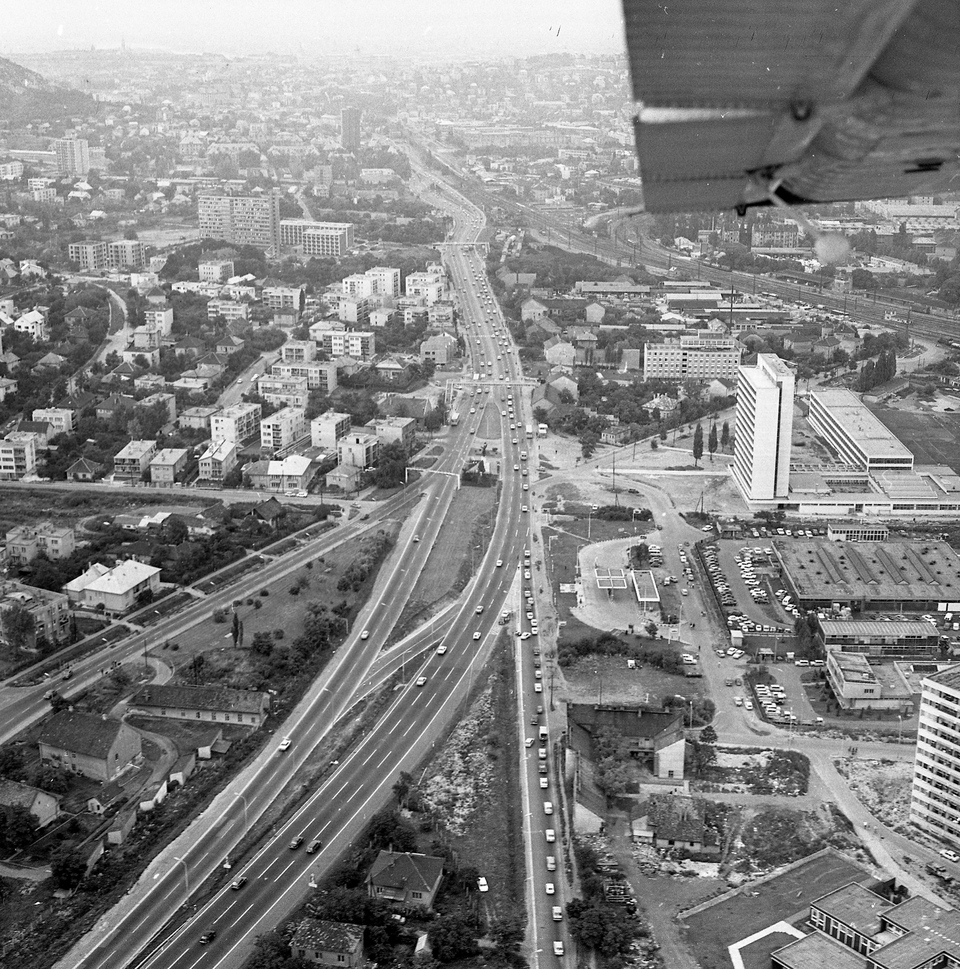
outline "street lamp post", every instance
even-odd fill
[[[898,745],[902,743],[903,714],[898,714]]]
[[[244,828],[248,828],[248,818],[247,814],[248,808],[248,804],[246,796],[240,792],[235,792],[235,797],[241,799],[243,807]]]
[[[182,858],[178,856],[174,856],[175,860],[179,862],[184,866],[184,872],[185,884],[186,891],[189,895],[190,890],[189,885],[189,881],[188,866],[186,861]]]

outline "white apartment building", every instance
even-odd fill
[[[373,267],[364,274],[373,281],[372,295],[388,296],[395,297],[400,295],[401,288],[400,269],[390,267]]]
[[[89,142],[85,139],[57,139],[54,145],[58,172],[62,175],[86,175],[91,168]]]
[[[144,328],[158,332],[163,336],[168,336],[172,335],[173,317],[174,316],[172,307],[165,305],[162,306],[152,305],[144,308]]]
[[[300,363],[278,363],[271,366],[270,375],[284,380],[299,379],[306,379],[308,390],[318,390],[326,395],[336,390],[338,385],[336,364],[332,362],[312,361]]]
[[[47,340],[49,336],[46,315],[38,310],[34,309],[23,314],[15,320],[13,327],[15,331],[29,335],[35,340],[40,341]]]
[[[24,167],[22,161],[12,161],[0,162],[0,181],[12,181],[21,178],[24,172]]]
[[[289,340],[281,346],[281,361],[284,363],[298,363],[311,362],[315,360],[317,350],[316,343],[308,340]]]
[[[677,340],[667,340],[662,343],[644,343],[644,380],[655,379],[696,379],[709,380],[721,378],[737,379],[742,349],[735,338],[707,330],[700,330],[690,334],[682,334]]]
[[[229,321],[242,320],[247,321],[250,317],[250,305],[247,303],[235,302],[231,300],[219,299],[211,299],[207,304],[207,313],[208,319],[214,319],[220,316]]]
[[[234,276],[234,261],[230,259],[201,259],[198,264],[198,277],[200,281],[213,282],[225,282]]]
[[[829,388],[812,392],[809,397],[809,410],[808,419],[811,426],[841,459],[855,468],[871,472],[887,470],[911,470],[915,459],[909,450],[861,401],[853,392],[843,388]]]
[[[284,407],[268,417],[262,419],[260,423],[260,431],[261,449],[270,449],[276,451],[291,446],[305,437],[307,430],[304,409],[297,407]]]
[[[218,440],[212,440],[199,459],[199,478],[204,481],[221,483],[230,473],[237,464],[237,445],[234,441]]]
[[[373,295],[374,291],[375,282],[373,278],[366,274],[353,274],[344,278],[341,283],[343,294],[349,296],[357,298],[361,297],[365,298]]]
[[[142,477],[157,452],[157,440],[132,440],[114,456],[114,477],[138,480]]]
[[[76,426],[76,413],[73,409],[52,407],[32,410],[31,421],[45,421],[51,425],[50,437],[73,432]]]
[[[198,198],[199,234],[201,238],[221,239],[238,245],[249,244],[274,252],[280,250],[280,219],[279,196],[272,193],[261,197],[202,195]]]
[[[288,407],[306,408],[309,398],[309,390],[306,377],[284,377],[276,376],[271,373],[261,376],[257,381],[257,392],[264,400],[274,405]]]
[[[86,240],[68,245],[68,258],[79,265],[81,270],[94,271],[110,268],[122,269],[129,268],[139,269],[145,265],[146,257],[144,244],[136,240],[116,240],[108,242],[97,240]]]
[[[332,358],[348,355],[360,360],[366,360],[373,356],[376,351],[375,333],[368,331],[331,329],[328,324],[318,323],[310,327],[309,331],[311,339],[315,340],[317,346]]]
[[[366,297],[341,295],[338,301],[338,319],[345,323],[353,324],[363,327],[369,325],[370,312],[373,307],[372,301]]]
[[[302,311],[302,304],[304,297],[304,287],[271,286],[263,289],[261,294],[263,303],[266,308],[273,311],[279,311],[286,310],[298,313]]]
[[[304,255],[340,257],[354,246],[354,225],[350,223],[337,223],[319,222],[297,219],[282,219],[279,226],[281,246],[301,248]]]
[[[910,808],[910,821],[938,840],[960,846],[960,666],[953,666],[922,679],[917,740]]]
[[[439,272],[426,272],[412,273],[405,278],[405,292],[408,297],[416,297],[424,299],[427,305],[431,305],[444,297],[446,286],[446,277]]]
[[[311,446],[329,451],[336,449],[340,440],[349,434],[352,424],[351,415],[333,411],[329,411],[311,420],[310,424],[311,438]]]
[[[339,464],[364,469],[375,465],[379,456],[380,443],[376,435],[367,433],[352,431],[337,442]]]
[[[210,432],[212,441],[226,441],[237,444],[241,444],[257,435],[261,418],[261,406],[257,403],[242,403],[226,408],[210,417]]]
[[[6,533],[7,556],[9,561],[17,565],[25,565],[34,560],[42,551],[50,560],[60,560],[72,554],[75,548],[75,531],[72,527],[58,526],[49,521],[43,521],[33,525],[22,525]]]
[[[748,502],[769,502],[788,497],[795,376],[793,370],[775,354],[758,354],[756,366],[740,367],[737,405],[733,476],[743,498]]]

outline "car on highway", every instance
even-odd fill
[[[292,743],[292,739],[288,736],[283,738],[281,742],[278,746],[278,751],[285,751],[290,748]]]
[[[488,892],[489,888],[486,878],[483,876],[479,876],[477,881],[478,889],[481,893]]]
[[[562,957],[564,954],[564,943],[561,941],[553,941],[553,951],[555,956]]]
[[[478,605],[475,610],[475,613],[479,615],[483,613],[484,609],[483,605]]]
[[[307,847],[306,851],[309,855],[315,853],[322,848],[322,843],[320,839],[314,839]]]
[[[497,559],[496,562],[496,567],[498,567],[498,568],[503,566],[503,560],[501,559]]]
[[[235,891],[241,889],[245,885],[247,881],[247,877],[244,875],[242,875],[237,878],[231,883],[231,889]]]
[[[554,921],[562,921],[562,910],[561,906],[552,906],[552,917]]]
[[[289,844],[289,850],[295,850],[303,844],[304,840],[304,836],[298,835],[291,840]]]
[[[939,851],[940,856],[954,863],[960,862],[960,855],[951,849],[945,848]]]
[[[480,640],[481,638],[481,632],[479,631],[475,631],[473,635],[473,639],[476,640]]]
[[[360,638],[362,639],[360,640],[365,640],[369,638],[369,630],[364,629],[361,634]]]
[[[548,789],[549,785],[549,781],[548,777],[540,777],[539,780],[541,789]]]
[[[199,942],[202,945],[206,945],[211,942],[216,938],[216,930],[209,930],[200,937]]]
[[[437,655],[444,655],[447,651],[447,645],[442,644],[438,646],[436,651]]]
[[[523,513],[527,513],[528,511],[528,507],[526,504],[522,504],[524,505],[521,505],[521,512]]]
[[[547,895],[555,895],[555,887],[554,883],[549,882],[545,884],[545,890]]]
[[[531,635],[530,632],[524,632],[520,634],[520,636],[521,640],[525,640],[529,639]]]
[[[548,871],[556,871],[556,857],[549,854],[546,858],[546,867]]]
[[[421,688],[426,684],[427,680],[427,676],[421,676],[417,678],[415,685],[419,688]]]
[[[525,570],[524,575],[524,579],[526,580],[530,580],[531,578],[531,573],[529,570]]]
[[[534,683],[534,692],[538,693],[542,693],[543,691],[542,683],[538,681]]]
[[[530,737],[525,740],[525,747],[528,748],[532,747],[535,739],[536,738]]]

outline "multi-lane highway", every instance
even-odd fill
[[[518,603],[524,586],[522,550],[530,545],[525,471],[532,462],[523,429],[519,363],[484,277],[482,262],[472,246],[483,224],[481,216],[446,188],[444,201],[454,216],[457,247],[447,248],[448,265],[457,288],[462,317],[468,323],[472,373],[484,373],[484,381],[467,381],[477,414],[455,433],[439,469],[457,473],[467,457],[485,409],[499,410],[503,475],[496,524],[477,575],[466,590],[440,644],[426,651],[426,659],[378,722],[253,858],[229,874],[247,879],[240,889],[225,887],[175,930],[160,929],[205,878],[219,867],[243,833],[289,780],[354,696],[358,685],[383,665],[377,657],[410,594],[449,509],[457,478],[433,474],[416,485],[419,500],[407,522],[377,598],[366,607],[349,640],[285,725],[292,744],[283,752],[272,744],[166,854],[148,869],[129,901],[62,965],[108,968],[131,963],[169,967],[240,965],[257,934],[271,927],[301,900],[312,874],[321,874],[389,796],[397,774],[417,763],[462,706],[474,677],[502,628],[497,622],[510,589]],[[536,659],[531,648],[522,652],[521,677],[525,697],[542,698],[535,690]],[[315,853],[287,846],[302,835],[305,845],[318,838],[323,846]],[[413,655],[422,654],[430,629],[411,638]],[[210,932],[217,934],[200,947],[200,937]],[[540,940],[553,924],[538,926]],[[533,748],[523,748],[528,765]],[[545,871],[545,855],[537,873]]]

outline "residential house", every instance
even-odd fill
[[[321,965],[354,969],[360,965],[362,961],[364,929],[362,925],[307,918],[300,922],[290,942],[291,955],[294,959]]]
[[[41,761],[101,782],[113,780],[142,756],[140,734],[126,723],[94,714],[66,710],[55,714],[41,729],[38,740]]]
[[[0,812],[8,812],[17,807],[24,809],[36,819],[40,828],[45,827],[57,818],[60,812],[60,796],[4,777],[0,777]]]
[[[96,405],[95,413],[98,420],[105,421],[111,420],[116,414],[131,411],[135,408],[137,402],[135,398],[127,395],[112,394]]]
[[[209,443],[199,459],[198,466],[199,479],[204,482],[216,483],[221,484],[236,466],[238,462],[237,450],[238,446],[234,441],[216,440]]]
[[[576,362],[577,351],[574,345],[554,335],[544,342],[544,357],[552,366],[573,367]]]
[[[201,406],[187,408],[179,414],[178,421],[179,428],[190,428],[200,430],[209,430],[211,426],[211,418],[220,412],[220,407],[216,405]]]
[[[398,443],[409,451],[413,447],[416,437],[416,421],[412,418],[389,417],[370,420],[364,426],[376,436],[382,446],[387,444]]]
[[[407,386],[413,378],[413,372],[410,364],[393,356],[386,356],[375,362],[370,368],[372,373],[380,383],[391,384],[403,387]]]
[[[215,353],[228,357],[242,349],[245,344],[244,340],[234,336],[228,335],[219,339],[215,347]]]
[[[585,309],[585,318],[588,324],[597,324],[601,323],[606,313],[606,309],[601,303],[593,302],[587,305]]]
[[[412,909],[431,910],[443,876],[443,858],[417,853],[381,850],[370,869],[366,881],[369,896]]]
[[[457,341],[451,334],[443,333],[431,336],[420,344],[420,358],[424,361],[429,360],[439,367],[445,367],[456,358],[458,351]]]
[[[214,686],[147,685],[134,694],[128,701],[129,713],[153,717],[245,725],[260,728],[269,714],[270,694],[265,692],[238,690]]]
[[[47,450],[50,437],[52,437],[52,425],[44,421],[39,421],[32,420],[28,421],[22,421],[15,426],[18,433],[34,434],[35,438],[36,450],[43,451]]]
[[[84,458],[80,458],[68,467],[66,471],[66,479],[69,481],[94,481],[99,479],[103,474],[105,469],[103,465],[97,462]]]
[[[280,492],[289,490],[300,491],[306,489],[313,475],[311,459],[300,455],[291,455],[281,460],[259,461],[246,465],[243,471],[244,479],[249,480],[251,487],[257,490]]]
[[[701,798],[672,793],[660,795],[651,795],[645,805],[646,810],[632,825],[635,840],[663,849],[671,849],[700,854],[719,855],[719,848],[715,831],[707,827],[705,820],[705,801]]]
[[[648,707],[641,704],[596,704],[567,702],[568,725],[567,750],[577,756],[596,762],[595,738],[599,730],[609,727],[624,737],[630,756],[645,761],[657,778],[681,781],[684,775],[685,742],[682,715]]]
[[[523,300],[520,306],[521,312],[521,319],[526,322],[539,320],[549,316],[549,309],[545,304],[532,297],[528,297],[527,299]]]
[[[186,467],[189,454],[188,449],[178,448],[164,448],[157,452],[149,462],[150,476],[151,483],[163,487],[172,487]]]
[[[13,608],[24,609],[33,617],[34,626],[31,641],[26,648],[32,649],[38,639],[44,638],[50,644],[59,643],[69,638],[70,628],[69,601],[67,596],[60,592],[56,592],[27,585],[10,579],[0,581],[0,613]]]
[[[150,464],[157,452],[157,440],[132,440],[114,456],[114,477],[137,481],[142,480]]]
[[[37,461],[37,437],[31,433],[12,432],[0,441],[0,480],[19,480],[35,473]]]
[[[60,434],[72,433],[76,427],[76,413],[73,409],[52,407],[33,409],[31,416],[32,421],[45,421],[51,426],[50,437],[55,437]]]
[[[75,531],[73,527],[56,525],[50,521],[43,521],[32,525],[22,525],[6,532],[7,558],[10,563],[16,565],[25,565],[33,561],[42,553],[52,560],[59,560],[69,557],[75,549]]]
[[[96,609],[102,608],[108,615],[122,615],[138,605],[138,599],[147,594],[153,596],[159,591],[160,585],[159,577],[161,569],[129,560],[121,562],[112,568],[94,575],[95,567],[104,568],[97,563],[80,576],[63,586],[68,595],[86,607]]]

